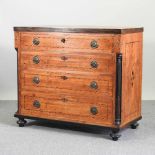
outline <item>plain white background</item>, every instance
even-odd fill
[[[107,26],[144,26],[144,38],[143,61],[143,94],[142,96],[143,100],[155,100],[155,6],[155,0],[75,0],[20,0],[0,0],[0,100],[17,100],[17,79],[16,52],[14,49],[14,39],[13,26],[19,26],[52,25],[74,25]]]

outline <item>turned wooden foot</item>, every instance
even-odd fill
[[[135,121],[132,125],[131,123],[131,129],[135,129],[140,125],[136,122]]]
[[[119,133],[119,129],[112,129],[112,133],[110,134],[110,138],[111,137],[113,141],[117,141],[121,136]]]
[[[17,123],[19,126],[20,127],[24,127],[27,122],[28,121],[24,120],[24,118],[19,118],[19,121],[18,119]]]

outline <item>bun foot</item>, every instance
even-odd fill
[[[119,133],[119,129],[113,129],[111,135],[110,133],[110,137],[111,137],[113,141],[117,141],[121,136]]]
[[[27,122],[28,121],[24,120],[24,118],[19,118],[19,121],[18,119],[17,123],[19,126],[20,127],[24,127]]]
[[[132,124],[131,125],[131,129],[135,129],[140,125],[136,122]]]

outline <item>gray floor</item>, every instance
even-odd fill
[[[13,117],[13,115],[16,110],[16,101],[0,101],[0,155],[155,155],[155,101],[147,101],[143,102],[143,119],[139,122],[140,126],[135,130],[128,128],[121,132],[122,136],[119,141],[115,142],[110,140],[108,134],[109,130],[104,130],[93,128],[88,127],[70,126],[58,124],[52,124],[35,121],[27,121],[29,122],[27,126],[23,128],[19,128],[16,123],[16,118]]]

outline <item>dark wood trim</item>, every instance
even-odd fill
[[[114,128],[105,126],[96,125],[90,124],[86,124],[74,122],[66,121],[57,120],[42,118],[30,116],[27,116],[18,114],[18,112],[14,114],[14,117],[24,119],[29,119],[41,121],[46,121],[47,123],[47,121],[51,123],[64,123],[72,125],[72,124],[75,125],[73,124],[77,125],[86,126],[91,126],[104,128],[115,129],[115,126]]]
[[[122,54],[120,53],[116,55],[116,94],[115,109],[115,124],[116,126],[120,126],[121,122],[121,102],[122,98],[121,100],[122,96]]]
[[[15,48],[15,49],[17,52],[17,92],[18,104],[17,102],[18,106],[18,111],[19,109],[19,78],[18,65],[19,60],[18,59],[18,48]]]
[[[132,33],[143,32],[143,27],[133,28],[106,28],[102,27],[94,28],[69,28],[65,27],[61,28],[57,27],[14,27],[14,31],[31,32],[55,32],[72,33],[98,33],[115,34],[121,34]]]
[[[41,121],[45,121],[51,123],[62,123],[70,125],[77,125],[89,127],[89,126],[92,127],[90,126],[95,127],[103,128],[112,129],[121,129],[127,126],[129,126],[135,122],[140,121],[138,120],[142,119],[142,116],[139,117],[128,123],[121,127],[116,127],[118,126],[114,127],[109,127],[96,125],[88,124],[79,123],[75,122],[71,122],[56,120],[42,118],[29,116],[22,115],[18,114],[18,112],[14,114],[14,117],[22,119],[29,119]]]

